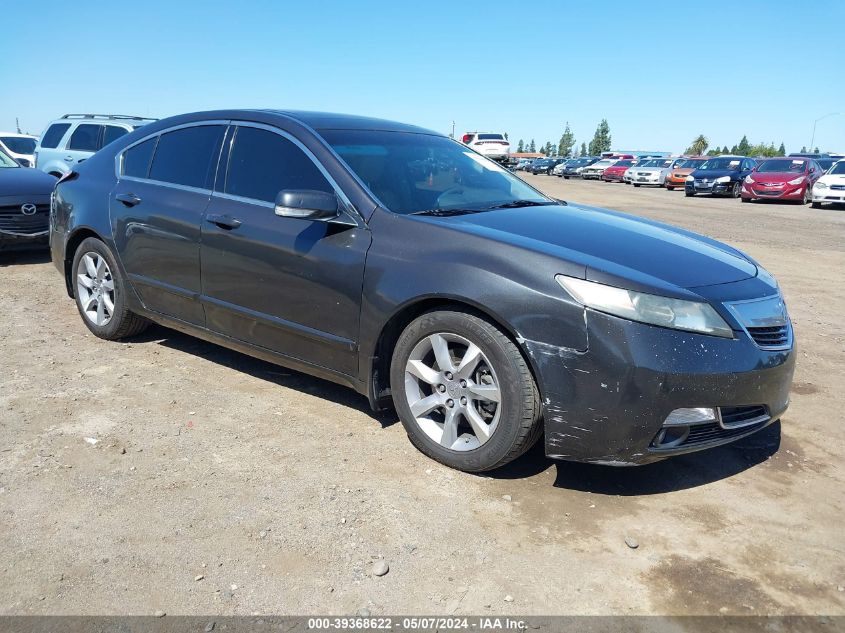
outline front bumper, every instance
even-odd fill
[[[608,174],[602,174],[601,178],[603,181],[610,182],[612,181],[617,182],[622,182],[625,174],[613,173]]]
[[[841,204],[845,203],[845,190],[833,189],[829,187],[824,189],[819,189],[814,187],[812,191],[812,203],[826,203]]]
[[[645,464],[674,455],[705,449],[739,439],[777,420],[787,407],[795,362],[794,343],[788,350],[766,351],[757,346],[747,334],[739,333],[732,339],[696,334],[641,324],[588,310],[589,350],[584,352],[554,348],[541,343],[526,341],[525,345],[536,367],[544,400],[546,454],[553,458],[616,465]],[[692,407],[762,407],[767,416],[755,425],[731,430],[697,428],[688,441],[666,448],[658,447],[658,437],[669,414],[676,409]]]
[[[721,182],[710,182],[705,184],[699,181],[690,182],[685,180],[685,192],[693,192],[697,194],[730,195],[735,184],[735,181]]]
[[[35,235],[11,235],[0,232],[0,251],[22,250],[46,248],[48,244],[48,237],[46,233]]]
[[[803,199],[805,189],[805,185],[793,185],[785,184],[780,187],[775,187],[765,186],[760,183],[755,182],[750,184],[743,181],[741,196],[746,199],[783,199],[793,201],[799,201]]]

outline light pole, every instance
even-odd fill
[[[830,117],[840,115],[844,112],[834,112],[822,116],[818,118],[814,121],[813,130],[811,141],[808,151],[811,152],[813,151],[816,128],[817,123],[822,120]]]

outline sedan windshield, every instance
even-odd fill
[[[809,161],[798,159],[778,159],[776,160],[766,160],[757,167],[757,173],[805,173]]]
[[[483,157],[461,144],[447,138],[433,135],[401,132],[350,130],[325,130],[320,133],[371,192],[391,211],[401,214],[455,210],[466,211],[480,211],[503,206],[532,206],[538,204],[557,204],[494,162]]]
[[[22,137],[0,137],[0,140],[6,147],[10,151],[17,154],[33,154],[36,147],[36,140],[32,138]]]
[[[4,152],[0,150],[0,168],[12,168],[21,167],[18,163],[10,157]]]
[[[706,161],[697,168],[701,170],[739,170],[742,160],[738,158],[714,158]]]

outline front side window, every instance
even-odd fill
[[[402,214],[443,211],[479,211],[502,205],[552,204],[550,200],[496,163],[445,137],[433,135],[401,132],[354,130],[321,130],[321,134],[371,192],[391,211]]]
[[[106,125],[103,136],[102,146],[105,146],[123,136],[129,132],[126,129],[118,126]]]
[[[41,147],[48,149],[56,148],[66,132],[70,128],[70,123],[58,123],[50,126],[41,139]]]
[[[98,148],[99,136],[102,125],[80,124],[73,132],[66,148],[71,150],[95,152]]]
[[[221,125],[202,125],[188,127],[165,133],[160,136],[155,152],[149,174],[149,179],[186,186],[209,189],[212,184],[214,169],[225,127]]]
[[[122,175],[139,178],[147,178],[150,163],[156,144],[157,136],[132,147],[125,152],[123,156]]]
[[[288,139],[271,131],[246,126],[238,127],[230,155],[227,176],[223,191],[228,194],[273,203],[281,190],[315,190],[331,193],[335,191],[317,167],[301,149]]]

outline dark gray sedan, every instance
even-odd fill
[[[350,387],[368,397],[373,410],[394,406],[413,444],[430,457],[464,471],[490,470],[519,457],[544,434],[546,453],[552,457],[616,465],[640,464],[737,440],[777,420],[787,408],[795,358],[792,327],[777,283],[758,263],[732,247],[683,230],[615,212],[554,201],[469,148],[429,130],[376,119],[304,112],[230,110],[183,115],[153,123],[104,148],[57,185],[52,226],[52,257],[87,327],[100,338],[117,339],[139,333],[150,320]]]

